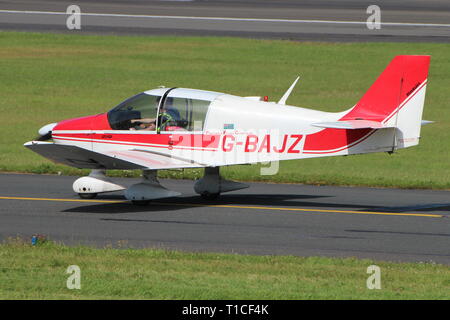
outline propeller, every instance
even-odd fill
[[[38,133],[39,135],[36,139],[35,137],[35,141],[46,141],[51,139],[52,137],[52,132],[53,128],[58,124],[56,123],[50,123],[52,124],[48,124],[39,129]]]

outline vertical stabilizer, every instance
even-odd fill
[[[420,136],[420,132],[430,60],[430,56],[405,55],[395,57],[379,77],[350,112],[344,116],[341,120],[368,120],[380,122],[388,126],[392,126],[397,128],[394,139],[393,147],[398,148],[402,148],[417,145]]]

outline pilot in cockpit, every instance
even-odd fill
[[[130,121],[133,124],[137,124],[133,127],[130,127],[130,130],[144,130],[153,131],[157,128],[156,127],[155,119],[134,119]]]
[[[179,113],[178,109],[174,106],[174,102],[173,98],[169,97],[164,104],[160,111],[159,120],[158,118],[159,127],[156,129],[159,131],[169,131],[184,130],[184,128],[179,127],[178,124],[181,119],[180,113]]]
[[[173,103],[173,98],[169,97],[161,108],[159,113],[158,122],[158,128],[156,128],[156,118],[152,118],[134,119],[130,121],[133,125],[135,122],[139,126],[130,128],[130,130],[146,130],[153,131],[156,129],[158,132],[163,131],[185,131],[186,129],[177,125],[182,120],[179,112],[176,108]]]

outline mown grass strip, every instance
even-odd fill
[[[192,253],[158,249],[132,249],[124,247],[117,249],[111,247],[100,249],[81,246],[69,247],[48,241],[34,247],[22,239],[14,239],[0,245],[0,299],[450,299],[450,270],[448,266],[431,263],[395,263],[375,261],[366,259],[280,256],[260,256],[208,253]],[[69,265],[78,265],[81,270],[81,290],[69,290],[66,286],[68,275],[66,271]],[[366,285],[368,276],[367,267],[375,264],[381,268],[381,290],[369,290]]]

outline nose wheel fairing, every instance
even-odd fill
[[[180,193],[165,188],[158,182],[156,170],[143,170],[143,174],[142,181],[129,187],[128,189],[118,184],[113,183],[106,175],[106,170],[94,169],[88,176],[77,179],[73,184],[73,188],[74,192],[78,193],[79,197],[83,199],[93,199],[100,193],[112,192],[125,190],[125,198],[136,204],[146,204],[151,200],[172,197],[180,195]]]
[[[126,187],[113,183],[106,175],[106,170],[98,169],[94,169],[88,176],[77,179],[73,184],[73,190],[83,199],[90,199],[94,198],[99,193],[111,192],[124,190]]]

